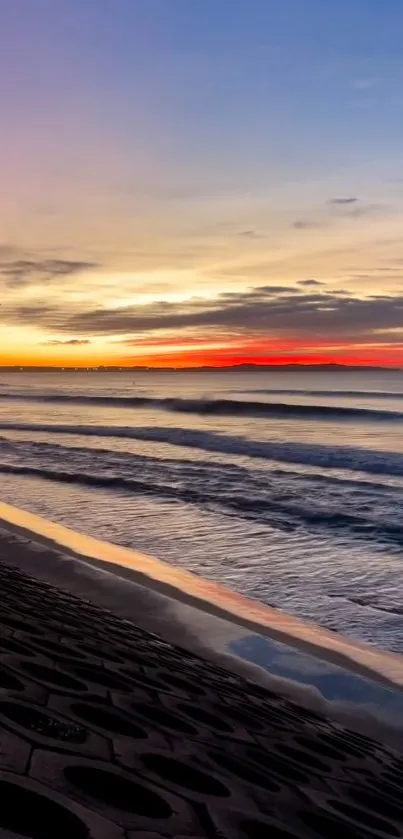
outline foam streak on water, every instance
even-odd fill
[[[0,475],[2,499],[101,538],[148,552],[193,572],[220,581],[245,594],[394,651],[403,652],[403,373],[254,373],[231,373],[210,375],[138,373],[135,385],[132,374],[3,374],[0,389]]]

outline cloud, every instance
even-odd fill
[[[393,294],[356,296],[344,291],[339,292],[323,290],[319,280],[300,280],[300,287],[273,286],[255,286],[243,291],[226,292],[213,299],[196,297],[186,301],[157,301],[111,308],[98,306],[84,309],[77,303],[21,305],[3,304],[0,310],[1,321],[6,324],[31,325],[61,335],[56,343],[75,345],[89,342],[92,335],[112,339],[127,336],[127,340],[136,340],[143,337],[152,340],[160,336],[166,341],[173,336],[178,342],[183,334],[224,338],[256,336],[267,338],[284,337],[300,338],[305,337],[380,343],[383,339],[393,344],[403,344],[403,290]]]
[[[379,215],[383,215],[389,213],[391,209],[390,205],[385,204],[367,203],[360,203],[358,199],[354,198],[341,198],[337,199],[333,199],[328,203],[333,206],[333,214],[340,218],[353,220],[368,216]]]
[[[330,199],[328,203],[330,204],[337,205],[350,205],[358,202],[359,199],[355,197],[336,197],[331,199]]]
[[[347,213],[345,215],[350,218],[358,218],[370,215],[387,213],[390,209],[390,206],[385,204],[367,204],[365,205],[360,205],[356,207],[355,206]]]
[[[91,262],[63,259],[37,258],[15,258],[15,254],[5,253],[0,248],[0,278],[5,286],[10,289],[20,289],[32,283],[50,283],[57,279],[63,278],[95,268],[96,264]]]
[[[92,342],[88,339],[70,339],[68,340],[50,340],[42,342],[43,345],[50,345],[57,346],[55,345],[70,346],[87,345]]]
[[[292,227],[295,229],[300,230],[304,230],[313,228],[317,225],[314,225],[313,223],[302,220],[297,220],[293,223]]]
[[[288,286],[280,285],[276,285],[268,284],[270,285],[259,286],[251,288],[246,292],[250,298],[254,296],[260,299],[264,295],[268,297],[276,297],[280,295],[300,294],[301,292],[299,289]],[[231,292],[223,292],[218,299],[223,300],[227,299],[232,300],[239,297],[242,293],[233,291]]]
[[[12,322],[24,324],[25,323],[33,324],[38,323],[49,321],[54,317],[55,311],[54,306],[38,303],[36,304],[18,305],[14,306],[12,305],[2,304],[1,314],[5,321],[8,319]]]
[[[128,306],[116,309],[98,308],[86,311],[65,312],[61,310],[45,308],[41,311],[36,306],[35,315],[25,307],[13,315],[21,321],[25,320],[62,332],[108,336],[152,334],[173,331],[180,334],[183,330],[218,331],[234,335],[257,334],[262,335],[293,334],[366,336],[393,329],[401,332],[399,340],[403,341],[403,295],[361,298],[314,291],[307,293],[291,291],[287,294],[276,294],[271,287],[256,287],[245,292],[222,295],[213,300],[194,299],[183,303],[170,303],[162,301],[146,305]],[[396,335],[390,340],[397,340]]]
[[[240,238],[252,239],[256,239],[259,238],[259,234],[258,234],[253,230],[246,230],[242,231],[238,234]]]

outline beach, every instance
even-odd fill
[[[403,403],[401,374],[395,371],[361,372],[219,372],[215,373],[147,372],[110,374],[81,371],[2,373],[0,385],[0,471],[2,500],[101,540],[164,559],[172,567],[225,586],[252,599],[335,632],[341,632],[383,650],[402,652],[403,444],[401,430]]]
[[[0,745],[1,835],[123,837],[187,836],[192,837],[327,837],[335,830],[354,837],[403,835],[403,812],[399,803],[403,773],[403,750],[379,739],[359,731],[352,715],[352,728],[328,716],[326,703],[314,704],[312,691],[305,689],[290,695],[291,687],[247,662],[229,656],[214,633],[224,620],[206,600],[202,609],[177,594],[189,584],[157,581],[158,573],[151,558],[152,577],[142,573],[134,580],[136,554],[132,569],[92,558],[86,538],[74,533],[76,551],[65,546],[71,537],[48,523],[34,522],[21,511],[18,521],[3,504],[0,535],[1,621]],[[373,658],[372,678],[385,682],[388,669],[390,685],[400,692],[397,656],[386,654],[382,673]],[[164,611],[163,602],[178,603],[186,612]],[[368,649],[368,671],[375,651]],[[352,671],[361,664],[350,657]],[[233,626],[243,621],[233,613]],[[235,606],[227,604],[227,619]]]
[[[0,277],[0,839],[374,839],[403,839],[403,184],[401,110],[403,3],[237,0],[58,0],[0,2],[1,131]]]

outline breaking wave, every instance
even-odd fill
[[[141,396],[118,396],[56,393],[11,392],[0,394],[0,400],[19,400],[55,404],[97,406],[138,409],[150,408],[173,412],[195,414],[206,416],[241,416],[263,418],[316,419],[340,421],[344,420],[381,422],[386,421],[403,422],[403,411],[362,408],[343,406],[292,404],[277,402],[247,401],[230,399],[165,397]]]

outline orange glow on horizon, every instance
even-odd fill
[[[17,352],[0,356],[0,367],[11,366],[35,367],[42,366],[82,368],[104,366],[159,368],[171,368],[182,369],[207,366],[217,368],[222,368],[245,364],[260,366],[297,364],[304,365],[335,364],[350,366],[366,366],[403,367],[403,346],[369,346],[333,347],[325,346],[309,347],[303,346],[299,349],[295,341],[257,342],[247,340],[241,345],[235,344],[218,348],[192,348],[190,340],[188,347],[174,347],[177,341],[172,341],[171,347],[157,341],[157,349],[133,354],[110,353],[110,346],[106,353],[99,347],[91,352],[88,347],[73,352],[51,353]]]

